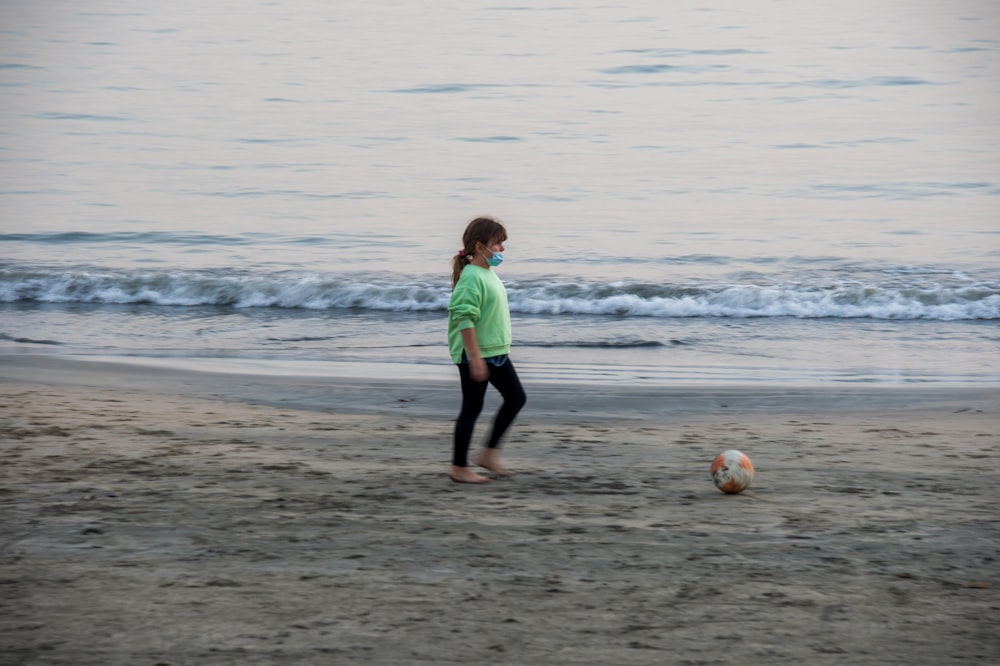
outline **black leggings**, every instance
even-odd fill
[[[458,364],[460,375],[463,400],[461,410],[455,425],[453,456],[452,462],[454,466],[464,467],[468,466],[468,451],[476,420],[482,411],[487,384],[492,384],[500,393],[504,400],[495,418],[492,433],[487,443],[487,448],[498,448],[500,440],[526,402],[526,396],[512,362],[508,359],[504,364],[498,367],[487,362],[489,374],[488,381],[476,382],[471,379],[469,363]]]

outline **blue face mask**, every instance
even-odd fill
[[[489,266],[493,267],[497,267],[502,263],[504,258],[502,252],[494,252],[491,257],[487,258],[486,260]]]

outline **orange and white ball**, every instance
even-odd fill
[[[754,477],[755,471],[751,460],[747,455],[737,450],[728,450],[721,453],[713,460],[710,470],[713,481],[717,488],[726,493],[731,494],[740,493],[750,485]]]

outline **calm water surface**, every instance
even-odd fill
[[[843,2],[829,8],[807,0],[741,2],[740,8],[692,2],[551,3],[541,6],[478,1],[420,6],[399,2],[93,2],[83,6],[45,0],[0,8],[0,351],[239,360],[416,363],[448,370],[444,336],[450,258],[469,217],[488,212],[506,221],[511,237],[501,274],[510,292],[519,365],[528,376],[633,382],[997,382],[1000,378],[1000,6],[980,0]]]

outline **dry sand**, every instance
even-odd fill
[[[454,485],[446,477],[456,386],[332,378],[244,378],[40,358],[0,359],[0,512],[0,664],[374,664],[1000,664],[999,390],[815,389],[629,391],[611,386],[526,386],[530,401],[506,443],[507,460],[518,476],[483,486]],[[715,454],[732,447],[749,453],[758,467],[754,486],[741,496],[716,491],[706,471]]]

